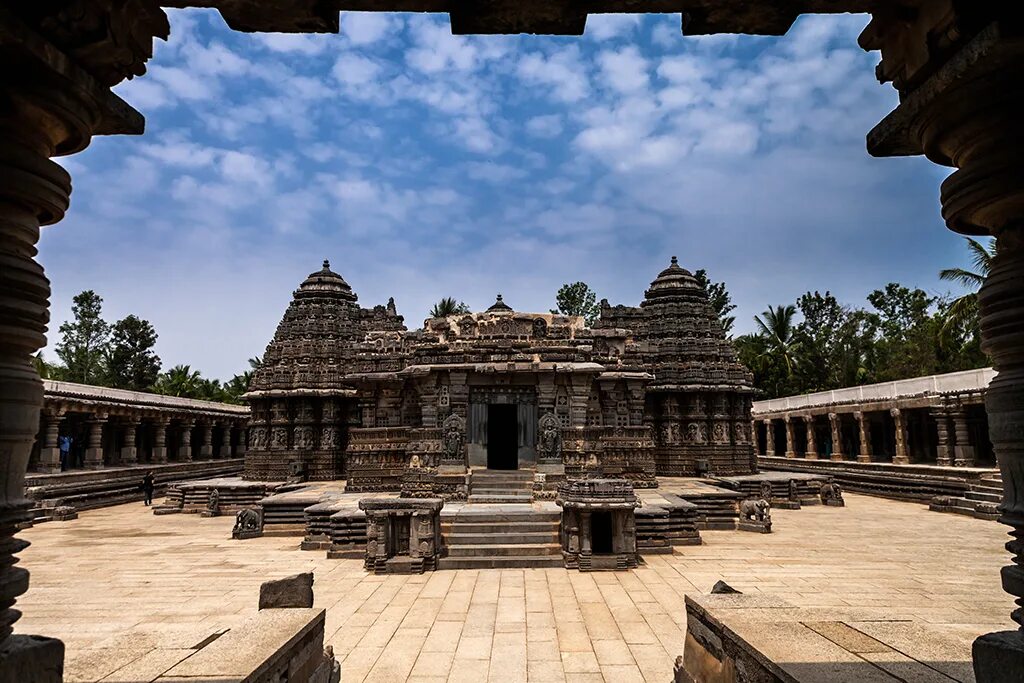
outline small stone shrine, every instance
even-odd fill
[[[418,574],[435,569],[443,548],[441,537],[440,513],[445,501],[437,498],[366,498],[359,501],[359,508],[366,513],[366,537],[365,568],[377,574]]]
[[[827,506],[842,507],[846,506],[843,497],[841,488],[838,483],[831,482],[827,482],[821,486],[819,491],[820,499],[822,504]]]
[[[607,570],[622,570],[636,567],[638,561],[635,510],[640,504],[629,481],[621,479],[587,479],[571,481],[560,486],[555,503],[562,508],[561,535],[562,552],[566,568],[584,571]]]

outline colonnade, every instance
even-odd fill
[[[860,462],[890,462],[894,464],[931,463],[940,466],[972,467],[978,465],[979,450],[967,404],[907,408],[895,407],[881,409],[852,408],[845,411],[805,412],[755,418],[752,422],[755,450],[759,456],[814,459],[825,458],[836,461],[853,460]]]
[[[30,471],[41,473],[54,473],[73,468],[99,469],[109,466],[128,466],[145,463],[189,462],[196,459],[206,460],[242,457],[246,451],[247,431],[244,418],[218,418],[176,413],[116,412],[97,410],[90,412],[59,407],[46,407],[41,414],[37,447],[33,452],[39,454],[30,460]],[[71,438],[69,453],[62,458],[59,441],[64,435]]]

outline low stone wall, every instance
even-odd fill
[[[671,494],[663,493],[662,497],[666,499],[668,505],[645,505],[637,509],[635,513],[637,548],[640,555],[651,554],[671,554],[674,545],[700,545],[702,541],[698,527],[699,510],[696,505]]]
[[[851,461],[811,460],[795,459],[761,455],[758,460],[762,470],[810,473],[832,478],[847,491],[895,499],[927,503],[935,496],[962,496],[972,484],[978,483],[982,475],[999,471],[994,469],[946,467],[929,465],[897,465],[886,463],[862,463]]]
[[[36,503],[34,511],[35,522],[47,521],[51,518],[50,511],[59,506],[69,506],[77,510],[98,508],[143,500],[143,493],[139,487],[146,472],[152,471],[156,481],[155,498],[165,494],[169,486],[186,481],[237,475],[242,471],[243,458],[232,459],[145,465],[66,472],[55,474],[29,474],[26,478],[26,497]]]

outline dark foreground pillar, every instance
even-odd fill
[[[27,521],[30,502],[24,498],[24,479],[43,403],[43,385],[33,366],[32,355],[47,342],[49,282],[35,256],[40,226],[60,221],[68,207],[71,185],[69,174],[49,157],[75,153],[85,148],[94,134],[141,133],[143,118],[108,89],[127,76],[143,73],[154,33],[166,36],[167,20],[157,5],[143,1],[130,3],[81,3],[68,12],[64,3],[49,5],[34,3],[0,3],[0,259],[0,682],[29,681],[44,683],[61,680],[64,647],[60,641],[35,636],[11,635],[19,613],[13,606],[17,597],[28,589],[28,570],[18,566],[16,554],[28,544],[14,536],[20,524]]]
[[[1002,587],[1017,600],[1011,619],[1024,627],[1024,401],[1024,125],[1024,15],[1016,3],[962,3],[944,5],[948,11],[917,12],[912,20],[893,12],[876,14],[861,37],[862,47],[882,50],[882,63],[877,71],[883,80],[891,80],[901,94],[901,105],[872,131],[868,139],[869,151],[878,156],[922,154],[937,163],[957,169],[942,185],[942,214],[949,228],[962,234],[996,236],[997,253],[979,297],[983,346],[998,373],[989,388],[986,399],[990,434],[1005,485],[1001,521],[1010,527],[1012,563],[1002,569]],[[986,683],[1024,680],[1024,634],[1019,630],[983,635],[973,645],[976,678]]]

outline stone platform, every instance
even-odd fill
[[[329,560],[324,553],[301,552],[296,538],[271,536],[239,542],[230,540],[232,518],[191,515],[152,516],[140,503],[87,511],[74,521],[44,524],[18,534],[33,544],[19,555],[33,576],[29,591],[17,602],[24,615],[15,627],[18,633],[39,633],[63,639],[67,647],[65,681],[132,680],[130,664],[143,656],[144,643],[125,641],[122,633],[140,629],[168,638],[183,631],[205,635],[246,621],[261,582],[304,571],[315,572],[315,607],[326,608],[326,640],[342,663],[344,681],[527,681],[670,681],[674,658],[683,653],[686,619],[684,596],[706,595],[719,579],[746,593],[776,595],[795,607],[838,615],[851,608],[876,608],[907,630],[917,625],[945,639],[936,661],[965,664],[971,640],[982,633],[1010,628],[1011,599],[999,588],[999,569],[1005,562],[1005,530],[997,524],[961,516],[936,514],[916,505],[848,493],[846,509],[818,506],[773,512],[776,529],[767,535],[702,530],[703,545],[675,547],[671,554],[645,556],[645,565],[625,572],[584,574],[557,569],[499,569],[444,571],[412,576],[377,576],[364,571],[362,560]],[[907,645],[879,630],[871,636],[901,652]],[[865,679],[834,677],[839,683]]]
[[[154,464],[146,464],[86,470],[73,470],[50,474],[27,474],[26,479],[26,497],[35,503],[33,514],[35,524],[53,519],[52,511],[58,507],[70,507],[78,511],[144,500],[140,486],[142,477],[151,470],[156,480],[156,496],[162,496],[169,487],[182,482],[215,478],[240,474],[243,468],[244,458]]]

